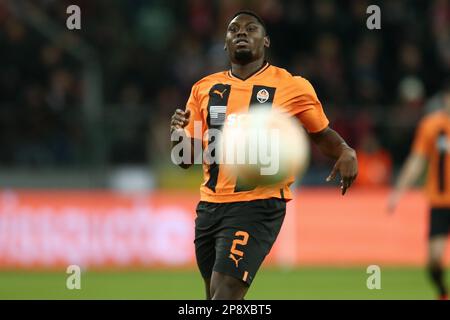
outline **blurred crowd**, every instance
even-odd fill
[[[393,168],[397,167],[407,155],[417,122],[423,114],[439,106],[440,85],[450,72],[450,0],[419,1],[409,0],[382,1],[349,0],[345,1],[329,0],[302,1],[298,0],[188,0],[184,1],[144,0],[123,1],[115,0],[76,1],[56,0],[2,0],[0,8],[0,165],[7,166],[55,167],[95,165],[149,164],[154,167],[168,160],[168,125],[170,116],[176,108],[184,106],[193,83],[206,75],[229,68],[223,47],[224,34],[230,18],[236,11],[245,8],[254,10],[266,20],[271,41],[268,61],[310,80],[315,88],[333,127],[356,148],[363,158],[363,170],[378,173],[367,177],[369,183],[387,183]],[[88,44],[98,58],[103,82],[100,88],[102,97],[101,116],[95,120],[95,126],[89,126],[89,113],[83,108],[85,89],[82,71],[85,63],[65,49],[67,42],[76,47],[80,43]],[[26,10],[38,12],[51,22],[56,35],[50,38],[28,21],[27,15],[14,7],[21,2],[28,5]],[[377,3],[381,9],[381,30],[369,30],[366,26],[367,6]],[[81,30],[66,30],[67,8],[72,3],[81,7]],[[103,163],[94,163],[90,155],[97,146],[92,144],[93,130],[103,136]],[[328,161],[314,151],[312,171],[330,167]]]

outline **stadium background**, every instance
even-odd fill
[[[231,15],[241,8],[252,8],[266,20],[271,38],[270,61],[310,80],[315,87],[333,127],[358,151],[360,174],[356,184],[343,199],[336,186],[327,186],[324,181],[332,164],[314,149],[309,170],[296,189],[297,197],[288,206],[288,216],[279,239],[249,293],[248,298],[329,298],[346,299],[413,298],[426,299],[434,297],[423,269],[426,256],[427,204],[418,190],[407,193],[394,216],[386,213],[386,200],[391,184],[408,152],[417,121],[424,114],[439,107],[439,87],[450,68],[450,3],[444,0],[424,1],[259,1],[230,0],[148,1],[2,0],[0,8],[0,298],[92,298],[203,299],[203,285],[194,263],[193,223],[201,172],[200,168],[185,171],[170,164],[169,119],[176,107],[183,107],[193,83],[207,74],[228,68],[223,43],[225,29]],[[82,266],[82,290],[66,289],[66,267],[72,263]],[[68,31],[66,27],[67,5],[76,4],[81,8],[81,30]],[[379,264],[382,272],[382,290],[368,290],[366,267]],[[381,6],[381,30],[368,30],[366,9],[371,3]]]

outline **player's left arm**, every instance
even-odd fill
[[[326,180],[330,181],[334,179],[339,172],[341,178],[341,185],[342,195],[344,195],[355,179],[358,172],[358,166],[356,153],[344,140],[338,133],[329,127],[329,122],[324,112],[321,104],[311,83],[302,77],[294,77],[295,97],[293,100],[291,113],[295,114],[309,134],[311,139],[319,148],[323,154],[337,161],[336,162],[330,174]]]
[[[358,167],[357,158],[355,150],[348,146],[342,137],[334,130],[327,126],[325,129],[315,133],[309,133],[311,139],[318,147],[323,154],[335,160],[336,160],[335,164],[330,174],[326,180],[331,182],[336,176],[339,172],[341,179],[341,185],[342,195],[344,195],[355,179],[358,173]]]

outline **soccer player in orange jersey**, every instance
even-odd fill
[[[231,70],[212,74],[194,84],[185,111],[177,109],[171,119],[171,132],[190,140],[192,147],[199,143],[206,149],[211,141],[204,141],[203,134],[207,129],[221,129],[225,121],[237,114],[248,112],[250,107],[259,106],[271,107],[297,118],[323,153],[337,161],[327,180],[332,180],[339,172],[341,179],[341,189],[343,196],[357,175],[357,162],[355,153],[336,132],[328,126],[329,122],[311,84],[304,78],[292,75],[287,71],[272,65],[265,60],[265,49],[271,46],[264,22],[254,12],[242,11],[235,14],[228,26],[226,34],[225,45],[231,64]],[[294,176],[283,186],[260,186],[250,187],[241,183],[238,177],[228,176],[219,163],[203,164],[204,174],[204,181],[200,188],[201,200],[197,207],[197,217],[195,223],[195,244],[197,263],[205,282],[207,299],[243,299],[258,269],[269,252],[280,230],[286,211],[286,202],[293,198],[288,186],[293,182]],[[190,163],[180,163],[180,167],[187,168],[192,164],[192,158]],[[200,135],[195,128],[195,123],[200,124]],[[172,141],[174,147],[179,141]]]
[[[447,82],[442,92],[442,102],[443,108],[423,118],[418,127],[412,150],[401,171],[394,190],[390,196],[388,205],[389,211],[393,212],[403,192],[417,181],[428,162],[428,172],[425,189],[430,206],[429,242],[428,269],[432,282],[436,286],[440,299],[446,300],[449,296],[445,286],[442,261],[450,225],[450,101],[450,82]]]

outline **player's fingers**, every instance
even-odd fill
[[[183,127],[187,125],[189,122],[189,118],[185,118],[184,120],[183,118]]]
[[[181,128],[185,127],[186,125],[187,124],[183,121],[178,120],[177,122],[176,120],[176,124]]]
[[[342,177],[342,178],[343,194],[345,194],[346,190],[351,186],[356,177],[356,168],[352,167],[347,170],[343,170]]]
[[[173,114],[172,117],[173,118],[185,118],[185,116],[183,112],[179,113],[180,112],[177,112]]]
[[[338,169],[337,170],[337,165],[335,165],[332,170],[328,177],[326,179],[327,182],[332,181],[334,179],[335,179]]]
[[[174,114],[173,116],[175,117],[179,117],[184,118],[186,117],[186,115],[185,111],[178,109],[177,109]]]
[[[342,173],[341,175],[340,184],[341,194],[344,194],[345,192],[346,187],[344,179],[342,177]]]
[[[188,125],[190,116],[190,110],[188,109],[185,111],[184,111],[180,109],[176,109],[176,110],[172,117],[172,123],[173,123],[182,127],[183,128]]]
[[[176,116],[172,116],[171,123],[173,125],[177,124],[180,120],[181,122],[181,119],[180,118]]]
[[[184,126],[184,125],[186,121],[187,120],[183,118],[185,117],[181,117],[177,116],[173,118],[171,122],[172,124],[181,125],[179,126]]]
[[[350,187],[351,183],[351,177],[345,177],[341,180],[342,182],[342,195],[345,195],[346,192],[349,187]]]
[[[351,188],[350,187],[353,183],[355,179],[355,176],[354,175],[350,175],[346,178],[347,188]]]
[[[174,130],[180,129],[180,126],[176,123],[172,123],[171,125],[171,129]]]
[[[173,123],[174,122],[177,121],[181,123],[183,123],[187,121],[183,116],[178,115],[174,115],[172,118]]]
[[[354,167],[353,167],[348,170],[344,170],[346,171],[341,175],[343,176],[341,181],[342,181],[343,186],[342,190],[344,195],[346,191],[350,187],[356,178],[357,172],[356,168]]]

